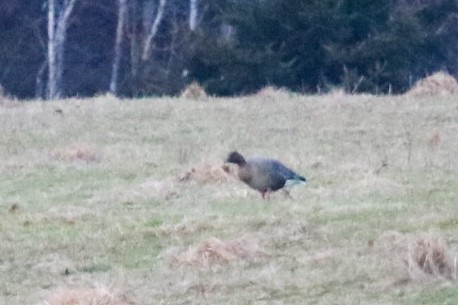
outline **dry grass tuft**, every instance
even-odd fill
[[[184,182],[195,181],[201,183],[222,183],[226,182],[235,177],[235,173],[229,166],[217,161],[205,161],[193,167],[177,178],[180,182]]]
[[[348,93],[344,89],[339,87],[334,87],[330,91],[324,92],[321,96],[320,101],[324,104],[326,108],[332,108],[340,109],[339,107],[346,105],[353,104],[357,100],[356,97],[361,98],[369,98],[372,96],[369,94],[360,94],[356,95]]]
[[[193,82],[190,84],[181,92],[180,97],[182,98],[198,100],[199,99],[206,99],[208,96],[205,90],[200,84],[196,82]]]
[[[15,203],[12,205],[11,206],[8,211],[13,214],[18,212],[20,209],[19,205],[16,203]]]
[[[263,88],[256,92],[254,96],[257,97],[264,99],[288,98],[291,97],[292,93],[286,89],[284,88],[278,88],[274,86],[267,86]]]
[[[0,107],[9,108],[15,108],[20,106],[22,104],[7,94],[6,93],[4,90],[3,86],[0,83]]]
[[[408,257],[407,262],[410,275],[412,279],[424,278],[425,275],[434,277],[435,278],[456,278],[456,263],[452,263],[452,260],[450,256],[448,247],[446,243],[436,238],[418,238],[409,243],[408,250]]]
[[[131,305],[136,303],[127,294],[123,294],[109,288],[102,286],[97,287],[90,287],[60,288],[54,291],[43,301],[38,304],[55,305]]]
[[[445,241],[440,238],[426,234],[418,235],[405,234],[395,231],[385,232],[378,240],[368,240],[368,248],[373,249],[371,253],[378,257],[380,265],[386,270],[392,269],[386,274],[392,279],[393,275],[397,280],[390,282],[396,286],[403,285],[412,282],[422,283],[431,281],[447,279],[448,280],[456,280],[457,264],[456,257],[451,254],[452,252]]]
[[[92,162],[96,162],[100,161],[100,155],[93,146],[87,144],[81,143],[74,143],[69,145],[55,149],[50,152],[51,157],[55,160],[62,161],[83,161],[88,163]]]
[[[405,95],[412,96],[443,96],[454,95],[458,94],[458,83],[456,79],[448,73],[440,71],[430,76],[418,81]]]
[[[174,256],[170,262],[171,267],[188,266],[208,266],[225,264],[234,261],[251,260],[264,255],[265,254],[258,245],[258,241],[246,236],[227,241],[223,241],[217,238],[213,237],[203,241],[200,245],[185,252]]]

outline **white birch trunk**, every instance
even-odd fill
[[[152,24],[150,29],[148,29],[148,34],[145,41],[144,42],[142,56],[142,60],[145,61],[149,59],[151,52],[152,44],[155,37],[157,33],[159,26],[163,19],[163,17],[165,6],[167,1],[165,0],[159,0],[159,4],[154,21]]]
[[[68,27],[68,22],[77,0],[65,0],[60,11],[56,11],[56,0],[48,0],[48,75],[48,99],[55,99],[60,97],[62,93],[62,83],[64,64],[64,55],[66,35],[66,31]]]
[[[53,99],[56,95],[57,78],[56,67],[56,59],[55,52],[56,54],[55,35],[55,0],[48,0],[48,55],[48,86],[47,99]]]
[[[125,21],[127,10],[127,0],[118,0],[118,20],[116,34],[115,48],[114,53],[115,51],[114,58],[112,68],[112,72],[109,90],[112,94],[117,95],[117,89],[119,70],[120,62],[122,53],[122,49],[123,33]]]
[[[190,31],[194,31],[197,27],[198,17],[198,0],[190,0],[190,4],[189,23],[189,27]]]

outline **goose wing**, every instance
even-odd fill
[[[301,177],[293,171],[278,161],[271,159],[253,158],[248,161],[254,173],[253,178],[253,182],[258,188],[269,189],[273,191],[283,188],[289,180],[304,181],[306,180]]]

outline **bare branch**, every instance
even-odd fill
[[[63,20],[64,24],[67,25],[68,25],[68,20],[74,8],[75,4],[77,0],[66,0],[64,5]]]
[[[64,5],[63,11],[60,12],[58,16],[58,22],[56,30],[58,39],[59,39],[66,30],[68,27],[68,21],[71,14],[74,8],[75,4],[77,0],[65,0]]]
[[[190,4],[189,23],[189,27],[191,31],[193,31],[197,28],[198,16],[198,0],[190,0]]]
[[[116,33],[115,50],[115,56],[113,62],[112,68],[112,72],[110,84],[110,92],[116,95],[117,93],[117,86],[120,62],[122,49],[121,46],[123,38],[123,32],[127,10],[127,0],[119,0],[118,3],[119,8],[118,9],[118,20]]]
[[[142,60],[145,61],[149,59],[150,55],[151,48],[152,42],[156,35],[160,24],[163,18],[163,15],[166,3],[166,0],[159,0],[159,5],[158,9],[156,13],[155,19],[153,23],[146,39],[144,43],[142,56]]]

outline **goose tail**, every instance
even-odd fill
[[[292,179],[288,179],[285,184],[285,187],[290,187],[299,184],[305,184],[307,183],[307,179],[301,176],[297,176]]]

